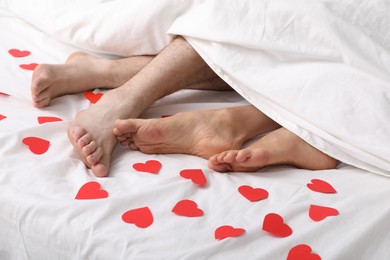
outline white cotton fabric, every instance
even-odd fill
[[[390,101],[390,73],[390,34],[388,30],[390,7],[386,0],[319,0],[315,1],[261,0],[228,1],[214,0],[182,1],[154,1],[150,0],[134,1],[78,1],[36,1],[27,4],[20,0],[4,1],[8,8],[34,26],[60,40],[91,51],[122,56],[159,53],[172,39],[172,35],[183,35],[218,74],[246,99],[269,116],[314,146],[339,160],[382,175],[390,175]]]

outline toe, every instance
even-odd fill
[[[94,152],[95,152],[98,147],[96,142],[95,141],[91,141],[90,143],[82,148],[82,154],[86,157],[90,155]]]
[[[86,157],[87,162],[92,166],[98,164],[98,163],[102,157],[103,153],[102,149],[99,146],[94,152]]]
[[[77,142],[78,146],[81,148],[85,147],[86,146],[92,142],[92,138],[90,134],[86,133],[86,134],[79,138]]]

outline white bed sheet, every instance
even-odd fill
[[[75,48],[57,41],[10,13],[0,10],[0,29],[2,36],[0,56],[0,91],[9,95],[0,95],[0,114],[4,117],[0,122],[0,259],[22,260],[27,259],[285,259],[292,247],[301,244],[306,244],[323,259],[389,259],[390,204],[387,197],[390,192],[389,179],[342,163],[335,170],[319,171],[302,170],[287,166],[269,167],[254,173],[218,173],[207,169],[207,160],[187,155],[147,155],[118,147],[114,151],[111,171],[109,178],[95,178],[74,153],[66,135],[67,126],[77,111],[87,108],[90,104],[82,94],[65,96],[54,100],[51,106],[41,109],[32,108],[29,87],[32,72],[19,68],[19,64],[40,63],[62,63]],[[144,113],[143,117],[158,117],[180,111],[241,105],[247,103],[238,94],[226,92],[181,91],[158,102]],[[294,232],[286,238],[277,237],[262,230],[264,216],[272,212],[281,215]],[[154,221],[148,228],[140,228],[124,222],[121,217],[126,211],[147,206],[153,214]],[[89,181],[97,181],[108,194],[108,198],[89,200],[74,200],[79,188]],[[194,200],[204,212],[204,216],[191,218],[179,216],[171,212],[176,203],[184,199]],[[41,155],[33,154],[21,140],[29,136],[35,136],[51,141],[48,151]],[[239,194],[238,189],[242,184],[267,190],[269,198],[256,202],[250,202]],[[320,205],[337,209],[339,214],[318,222],[308,218],[309,205]],[[223,224],[246,229],[245,233],[239,237],[217,240],[214,236],[215,229]],[[203,188],[178,175],[182,169],[202,169],[208,182]],[[150,160],[159,160],[163,166],[158,174],[137,172],[131,166],[136,163],[142,163]],[[320,179],[330,183],[338,193],[326,194],[312,191],[306,185],[314,179]],[[13,58],[7,51],[14,48],[31,51],[31,55],[21,58]],[[64,121],[40,124],[36,121],[39,116],[56,116]]]

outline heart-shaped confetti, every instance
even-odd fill
[[[275,213],[270,213],[265,216],[262,229],[276,236],[281,237],[287,237],[291,235],[293,231],[292,230],[286,223],[285,225],[283,218],[279,215]]]
[[[227,225],[226,225],[218,227],[215,231],[215,239],[220,240],[230,237],[236,237],[240,236],[245,233],[245,229],[241,228],[235,228],[231,226]]]
[[[127,223],[136,225],[137,227],[142,228],[146,228],[152,225],[153,221],[154,221],[152,213],[148,207],[140,207],[142,208],[138,208],[126,211],[122,216],[122,220]]]
[[[30,151],[34,153],[35,154],[39,154],[37,155],[43,154],[47,151],[50,145],[50,141],[37,137],[27,137],[23,139],[22,142],[29,147]]]
[[[176,214],[181,216],[192,217],[199,217],[203,215],[205,213],[198,207],[197,203],[191,200],[182,200],[177,203],[172,210],[172,212]]]
[[[24,51],[17,49],[11,49],[8,51],[13,57],[17,57],[16,58],[29,56],[31,53],[30,51],[24,50]]]
[[[239,193],[247,199],[252,202],[259,201],[268,198],[269,193],[265,190],[260,188],[254,188],[250,186],[246,185],[243,185],[238,188]]]
[[[98,102],[103,95],[103,93],[96,93],[89,91],[84,93],[84,97],[90,101],[90,102],[94,104]]]
[[[181,176],[184,178],[189,179],[194,183],[198,185],[205,185],[207,182],[206,178],[202,170],[200,169],[185,169],[180,172],[180,176]]]
[[[18,66],[21,68],[27,70],[31,70],[31,71],[35,69],[38,65],[37,63],[32,63],[28,64],[22,64]]]
[[[305,244],[301,244],[291,248],[291,249],[288,254],[287,259],[288,260],[321,260],[321,257],[317,254],[312,253],[312,248],[309,246]]]
[[[162,166],[162,165],[159,161],[155,160],[149,160],[144,163],[137,163],[133,164],[133,168],[137,171],[142,172],[146,172],[154,174],[157,174],[160,170]]]
[[[5,116],[0,114],[0,121],[8,117]]]
[[[313,179],[310,181],[312,182],[307,184],[307,187],[313,191],[317,192],[326,193],[336,193],[336,191],[328,182],[318,179]]]
[[[336,209],[329,207],[315,205],[311,205],[309,209],[309,216],[312,220],[316,221],[320,221],[328,217],[333,216],[337,216],[339,213],[340,212]]]
[[[62,119],[57,117],[43,116],[39,116],[37,119],[39,124],[49,123],[50,122],[54,122],[63,121]]]
[[[75,199],[80,200],[100,199],[109,197],[108,196],[108,192],[106,190],[102,189],[101,190],[101,186],[98,182],[93,181],[86,183],[79,189],[79,190],[76,196],[75,195]]]

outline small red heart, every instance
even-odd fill
[[[33,70],[39,65],[36,63],[32,63],[28,64],[22,64],[18,66],[21,68],[27,70]]]
[[[276,236],[283,237],[287,237],[291,235],[293,231],[292,230],[286,223],[285,225],[283,218],[279,215],[275,213],[270,213],[265,216],[262,229]]]
[[[153,222],[154,221],[153,216],[149,208],[147,207],[143,207],[141,208],[133,209],[126,212],[122,215],[122,220],[127,223],[136,225],[137,227],[142,228],[146,228],[150,226]]]
[[[192,217],[198,217],[203,215],[205,213],[198,207],[197,203],[191,200],[182,200],[177,203],[172,210],[172,212],[176,214],[181,216]]]
[[[84,97],[90,101],[90,102],[94,104],[98,102],[96,101],[100,101],[99,100],[103,95],[103,93],[94,93],[90,91],[84,93]]]
[[[37,119],[39,124],[42,124],[51,122],[64,121],[60,118],[56,117],[51,117],[39,116]]]
[[[29,147],[30,151],[34,153],[39,155],[45,153],[48,149],[50,145],[50,141],[48,141],[44,139],[36,137],[27,137],[23,139],[22,142]]]
[[[321,260],[321,257],[317,254],[312,253],[312,248],[309,246],[305,244],[301,244],[291,248],[291,249],[288,254],[287,259],[288,260]]]
[[[156,174],[158,173],[162,166],[162,165],[159,161],[155,160],[149,160],[144,163],[137,163],[133,164],[133,168],[138,171],[141,172],[146,172]]]
[[[243,185],[238,188],[239,193],[245,197],[247,199],[252,202],[258,201],[261,200],[268,198],[269,193],[265,190],[260,188],[252,188],[251,186]]]
[[[8,52],[14,57],[25,57],[31,54],[31,52],[26,50],[24,51],[23,51],[16,49],[10,49]]]
[[[96,199],[107,198],[108,196],[108,192],[105,190],[101,189],[101,185],[98,182],[92,181],[91,182],[85,183],[79,190],[75,198],[75,199],[80,200]]]
[[[0,121],[8,117],[5,116],[0,114]]]
[[[329,207],[315,205],[311,205],[309,209],[309,216],[312,220],[316,221],[320,221],[330,216],[337,216],[339,213],[340,212],[336,209]]]
[[[220,240],[230,237],[236,237],[240,236],[245,233],[245,229],[241,228],[235,228],[231,226],[227,225],[226,225],[218,227],[215,231],[215,239]]]
[[[318,179],[313,179],[310,181],[312,182],[307,184],[307,187],[313,191],[324,193],[336,193],[336,191],[328,182]]]
[[[180,172],[180,176],[181,176],[184,178],[189,179],[194,183],[198,185],[205,185],[207,182],[206,178],[202,170],[200,169],[185,169]]]
[[[0,96],[11,96],[9,94],[2,92],[0,92]]]

